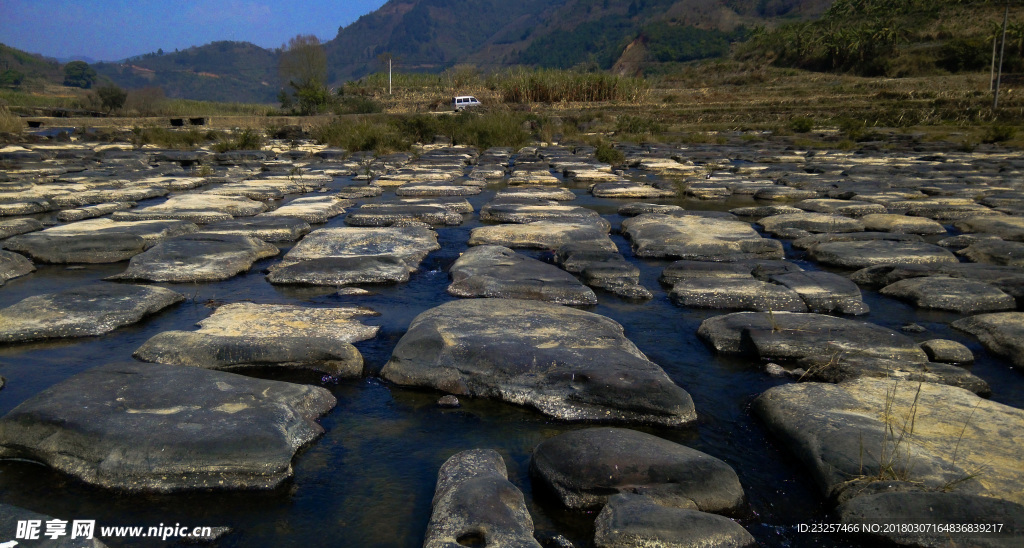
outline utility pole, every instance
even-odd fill
[[[991,61],[990,82],[990,92],[994,92],[995,86],[996,70],[997,48],[999,35],[997,31],[993,33],[993,44]]]
[[[1000,50],[999,67],[995,82],[993,105],[993,111],[997,110],[998,106],[998,100],[1001,77],[1001,73],[1004,59],[1009,7],[1009,0],[1007,0],[1004,16],[1001,45]]]
[[[392,59],[389,55],[388,63],[389,61],[389,95],[393,94],[392,93]]]

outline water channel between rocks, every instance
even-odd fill
[[[432,252],[406,284],[366,287],[372,295],[340,297],[334,289],[276,286],[265,281],[265,269],[281,257],[260,260],[247,273],[219,283],[159,284],[185,294],[189,299],[138,323],[99,337],[0,346],[0,372],[9,382],[0,393],[0,414],[7,412],[36,393],[75,374],[101,364],[132,360],[132,353],[153,335],[167,330],[190,330],[218,304],[244,301],[322,306],[355,305],[370,307],[381,315],[364,319],[365,323],[382,327],[376,338],[356,344],[366,360],[366,374],[362,379],[333,381],[311,373],[270,374],[256,371],[252,375],[325,386],[337,397],[338,405],[319,421],[327,433],[296,456],[294,479],[270,492],[224,492],[165,495],[117,495],[84,485],[41,466],[23,462],[0,462],[0,501],[67,519],[95,519],[99,525],[148,525],[229,526],[234,532],[215,543],[219,546],[307,546],[414,547],[422,545],[439,466],[454,453],[471,448],[494,448],[505,458],[511,481],[523,491],[538,532],[563,533],[579,547],[591,546],[593,516],[561,510],[557,502],[534,494],[528,470],[533,446],[554,435],[584,426],[550,419],[538,412],[494,401],[464,398],[460,409],[443,409],[434,405],[441,393],[398,388],[376,377],[415,315],[456,298],[447,294],[448,268],[467,248],[470,229],[480,226],[478,212],[504,184],[493,184],[469,199],[478,213],[468,214],[462,226],[436,227],[442,249]],[[765,546],[860,545],[853,539],[797,533],[797,524],[828,521],[826,505],[800,461],[773,440],[748,408],[754,398],[773,386],[790,382],[765,375],[758,361],[717,355],[695,335],[702,320],[724,312],[675,306],[657,278],[671,261],[638,259],[617,229],[623,219],[615,211],[632,200],[595,199],[584,186],[567,179],[563,183],[578,196],[571,204],[592,208],[613,224],[612,238],[625,258],[641,269],[641,283],[655,294],[649,302],[632,302],[598,289],[598,305],[582,309],[612,318],[624,326],[626,336],[692,396],[699,418],[696,425],[682,428],[634,427],[719,457],[735,469],[748,496],[750,512],[739,521]],[[865,289],[863,295],[872,312],[856,318],[898,330],[903,324],[918,323],[928,331],[909,335],[919,341],[943,337],[965,343],[977,357],[971,371],[992,385],[992,401],[1024,408],[1024,377],[971,338],[948,327],[958,314],[924,311]],[[125,262],[105,265],[40,265],[34,274],[9,281],[0,291],[0,308],[26,297],[92,283],[125,270]],[[753,199],[701,200],[672,198],[642,201],[681,205],[690,210],[722,210],[754,204]],[[809,271],[822,268],[786,244],[787,257]],[[110,546],[151,546],[146,540],[110,539]],[[367,184],[338,176],[328,189]],[[357,204],[394,198],[393,189],[380,198],[357,199]],[[518,251],[551,262],[550,253]],[[322,226],[345,226],[343,214]],[[140,202],[139,207],[162,202],[162,198]]]

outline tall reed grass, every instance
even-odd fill
[[[547,69],[539,69],[533,70],[521,67],[516,67],[491,76],[487,81],[488,88],[500,90],[503,101],[507,103],[560,102],[640,101],[647,97],[650,88],[645,80],[638,78],[628,78],[606,73],[592,73]]]
[[[10,112],[6,106],[0,106],[0,133],[20,133],[24,130],[24,125],[20,118]]]

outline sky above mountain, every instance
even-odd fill
[[[180,2],[156,0],[0,0],[0,42],[19,49],[56,58],[87,57],[94,60],[113,61],[162,49],[167,52],[222,40],[245,41],[267,48],[279,47],[298,34],[313,34],[324,41],[334,38],[340,26],[345,26],[384,4],[386,0],[305,0],[301,2],[274,0],[191,0]]]

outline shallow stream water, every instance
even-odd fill
[[[460,409],[441,409],[435,405],[440,393],[396,388],[375,377],[414,317],[422,311],[455,299],[446,293],[449,265],[466,249],[470,229],[482,224],[473,213],[462,226],[437,228],[442,249],[431,253],[407,284],[368,287],[371,296],[339,296],[331,289],[272,286],[264,278],[263,270],[281,256],[259,262],[248,273],[220,283],[163,285],[187,295],[188,301],[102,337],[4,346],[0,350],[0,373],[8,382],[0,394],[0,413],[5,413],[44,388],[98,364],[132,360],[131,354],[150,337],[165,330],[189,330],[221,303],[245,301],[323,306],[362,305],[381,313],[364,321],[382,327],[376,338],[356,344],[366,360],[367,372],[363,379],[338,381],[307,373],[274,374],[255,370],[253,375],[325,386],[339,399],[337,407],[320,420],[326,434],[295,457],[294,479],[272,492],[236,492],[149,496],[117,495],[84,485],[33,463],[0,461],[0,501],[65,519],[95,519],[98,526],[143,525],[229,526],[234,531],[214,544],[227,547],[335,546],[412,548],[422,544],[438,469],[451,454],[470,448],[494,448],[505,458],[511,481],[524,492],[538,532],[564,534],[580,548],[591,546],[593,514],[572,514],[533,490],[528,472],[531,449],[543,439],[584,425],[556,421],[530,410],[492,401],[464,399]],[[624,325],[626,336],[692,395],[700,419],[688,428],[638,428],[716,456],[734,467],[747,493],[750,511],[739,520],[763,546],[862,546],[856,538],[798,534],[797,524],[834,520],[802,464],[775,442],[748,409],[753,398],[772,386],[786,382],[763,373],[759,363],[715,355],[695,334],[702,320],[725,312],[683,308],[672,304],[657,278],[668,261],[636,259],[622,235],[612,234],[623,255],[641,269],[641,283],[656,295],[649,302],[631,302],[598,290],[599,305],[585,309],[609,317]],[[895,329],[914,321],[928,331],[909,335],[919,340],[947,338],[966,343],[977,356],[972,371],[993,386],[992,400],[1024,408],[1024,376],[988,353],[975,340],[948,327],[957,314],[923,311],[868,290],[863,291],[872,313],[858,318]],[[127,263],[82,266],[40,265],[36,273],[11,281],[0,290],[0,306],[7,306],[26,297],[91,283],[122,271]],[[615,210],[629,201],[598,199],[566,180],[579,198],[571,203],[596,209],[612,222],[614,232],[622,220]],[[681,199],[660,200],[694,209],[723,209],[753,204],[753,200],[701,201]],[[109,546],[159,546],[152,540],[107,538]],[[489,185],[481,195],[469,197],[477,211],[502,187]],[[787,256],[807,269],[820,268],[787,246]],[[358,183],[348,178],[336,178],[331,189]],[[345,226],[343,215],[324,226]],[[550,253],[525,252],[549,261]],[[382,196],[361,202],[393,198],[393,191]]]

